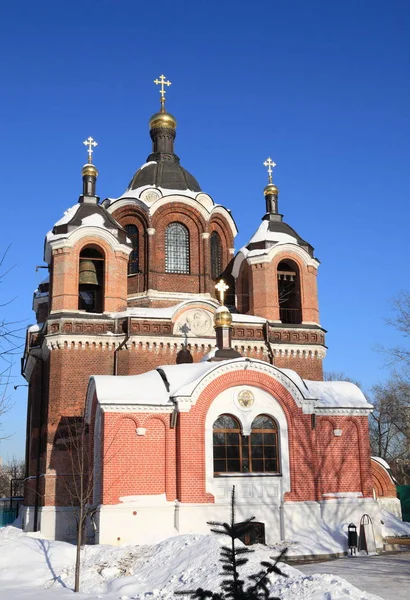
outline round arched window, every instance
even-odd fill
[[[128,269],[128,274],[130,275],[135,274],[139,272],[139,234],[138,229],[134,224],[129,224],[124,227],[128,237],[131,241],[132,245],[132,250],[129,256]]]
[[[266,415],[258,415],[252,423],[250,436],[241,435],[241,428],[239,422],[234,416],[227,414],[222,414],[215,422],[213,426],[213,442],[214,474],[233,473],[279,473],[278,427],[274,419]]]
[[[165,269],[167,273],[182,273],[187,274],[190,272],[189,247],[189,231],[182,223],[175,222],[168,225],[166,232],[165,248],[166,260]]]

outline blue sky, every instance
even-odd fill
[[[82,141],[91,134],[100,144],[93,155],[100,172],[97,191],[102,198],[119,196],[150,151],[148,119],[158,108],[158,92],[152,81],[163,72],[172,82],[167,107],[178,119],[176,150],[184,166],[195,175],[205,192],[232,210],[240,231],[235,245],[238,250],[252,235],[264,213],[265,158],[270,155],[277,164],[273,179],[280,189],[279,206],[287,222],[315,247],[320,262],[319,291],[322,325],[328,330],[325,369],[345,372],[368,387],[388,376],[384,358],[374,350],[377,344],[397,344],[399,337],[383,320],[391,315],[390,298],[409,288],[410,96],[410,4],[406,1],[350,0],[343,2],[266,0],[244,1],[183,1],[146,3],[127,0],[97,0],[61,2],[17,0],[0,8],[0,45],[2,89],[0,99],[1,230],[2,248],[11,243],[7,266],[16,265],[1,286],[1,302],[17,295],[13,303],[2,309],[4,318],[32,323],[31,295],[46,272],[34,270],[42,261],[44,235],[81,193],[81,168],[87,157]],[[27,388],[11,389],[15,407],[3,420],[3,434],[15,434],[0,444],[0,456],[23,456]],[[17,363],[14,384],[22,383]]]

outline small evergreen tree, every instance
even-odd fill
[[[244,580],[240,578],[238,568],[244,565],[249,561],[246,555],[254,551],[248,548],[236,548],[235,541],[243,536],[249,529],[251,523],[255,517],[250,518],[243,522],[235,523],[235,487],[233,485],[231,501],[231,524],[218,522],[208,522],[213,533],[227,535],[230,539],[230,546],[221,546],[222,575],[226,577],[221,583],[222,592],[214,592],[200,588],[193,590],[179,591],[175,594],[189,596],[194,600],[204,600],[208,598],[212,600],[281,600],[269,595],[269,575],[273,573],[286,577],[288,576],[277,566],[288,550],[284,549],[276,559],[270,557],[275,562],[261,561],[261,570],[256,574],[248,576],[248,580],[246,590]]]

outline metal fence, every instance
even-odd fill
[[[14,522],[14,521],[17,517],[18,512],[17,508],[7,508],[4,506],[0,506],[0,528],[9,525]]]

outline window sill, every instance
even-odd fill
[[[277,477],[282,477],[282,473],[218,473],[214,474],[215,479],[216,478],[227,477],[274,477],[279,478]]]

